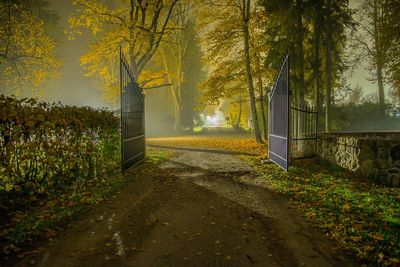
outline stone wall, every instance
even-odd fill
[[[398,187],[400,186],[400,132],[376,132],[374,133],[339,133],[321,134],[318,143],[317,151],[319,158],[346,169],[352,172],[357,176],[363,178],[367,178],[377,183]]]

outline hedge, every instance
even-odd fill
[[[88,107],[81,107],[67,106],[60,104],[51,104],[40,102],[35,99],[21,99],[0,95],[0,151],[1,155],[0,168],[0,200],[8,195],[15,194],[31,195],[45,194],[50,191],[92,178],[105,169],[119,155],[119,120],[112,112],[102,109],[95,109]]]

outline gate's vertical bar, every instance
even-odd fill
[[[309,132],[309,118],[308,120],[309,115],[308,117],[309,111],[309,105],[307,104],[305,104],[306,113],[305,116],[305,121],[306,127],[305,134],[305,138],[308,138]]]
[[[318,152],[318,105],[315,109],[315,114],[314,112],[315,118],[314,116],[315,120],[315,129],[314,133],[315,143],[315,154],[319,153]]]
[[[310,137],[309,136],[310,130],[310,119],[309,114],[311,114],[310,111],[310,107],[311,106],[307,105],[307,112],[306,117],[307,127],[306,138]]]

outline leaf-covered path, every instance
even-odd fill
[[[264,188],[257,186],[257,177],[249,166],[232,153],[227,151],[196,148],[180,148],[173,151],[172,157],[145,174],[138,176],[109,201],[99,206],[83,217],[53,241],[37,262],[37,266],[227,266],[349,266],[348,259],[341,258],[333,249],[334,244],[311,227],[292,209],[287,200]],[[126,175],[134,175],[137,169],[133,169]]]

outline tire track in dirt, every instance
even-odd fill
[[[351,266],[350,261],[333,250],[334,244],[312,228],[290,207],[289,202],[267,189],[256,185],[257,178],[251,168],[237,156],[227,153],[179,149],[169,161],[163,163],[152,172],[135,178],[114,198],[96,208],[84,216],[48,245],[46,254],[38,260],[40,266],[232,266]],[[26,266],[28,261],[23,261],[16,266]],[[132,169],[127,175],[132,175],[136,169]]]

